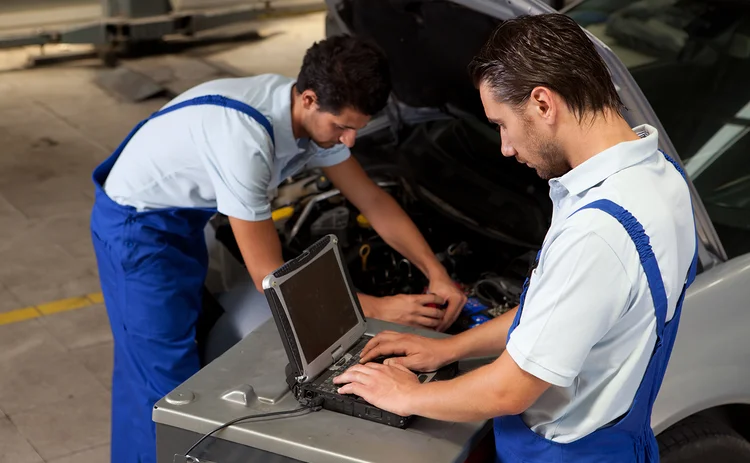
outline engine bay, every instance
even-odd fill
[[[334,188],[330,181],[319,171],[307,171],[280,184],[272,204],[273,217],[282,245],[284,260],[295,257],[322,236],[332,234],[338,236],[356,291],[378,297],[400,294],[423,294],[429,285],[428,280],[417,267],[387,244],[377,233],[366,218]],[[417,196],[407,181],[399,176],[397,168],[392,171],[381,166],[376,171],[367,173],[398,202],[414,222],[454,281],[465,293],[469,299],[459,318],[447,332],[452,333],[460,332],[485,322],[516,306],[520,299],[523,281],[535,255],[535,250],[507,244],[468,227]],[[226,218],[215,226],[217,237],[241,263],[242,257]]]

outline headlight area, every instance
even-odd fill
[[[429,282],[418,268],[384,242],[364,216],[335,189],[324,175],[317,171],[308,171],[287,180],[279,187],[272,202],[274,221],[281,241],[285,260],[293,258],[318,239],[327,234],[334,234],[339,238],[354,285],[359,292],[379,297],[400,294],[414,294],[425,293]],[[398,171],[389,172],[381,166],[376,173],[369,172],[374,181],[395,198],[415,223],[455,282],[470,297],[460,317],[447,332],[456,333],[477,326],[505,312],[518,304],[524,279],[537,251],[508,244],[478,231],[467,225],[452,214],[446,214],[439,205],[424,199],[426,195],[414,193],[415,188],[398,175]],[[219,216],[213,222],[217,240],[241,263],[242,259],[227,218]]]

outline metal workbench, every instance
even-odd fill
[[[191,455],[201,462],[221,463],[240,462],[347,462],[388,463],[404,461],[415,463],[463,462],[469,454],[490,431],[491,422],[455,423],[438,421],[417,417],[407,429],[400,429],[323,410],[292,416],[240,423],[217,433],[218,437],[206,439]],[[157,449],[158,463],[195,462],[174,456],[183,455],[204,434],[224,423],[245,415],[299,409],[298,401],[288,392],[284,377],[284,367],[288,361],[272,318],[212,362],[156,404],[152,415],[157,427]],[[368,320],[368,333],[373,334],[386,329],[407,332],[414,332],[435,337],[444,336],[438,333],[418,330],[377,320]],[[460,369],[465,371],[484,361],[459,363]]]

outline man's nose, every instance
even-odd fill
[[[354,146],[356,138],[356,130],[349,129],[344,131],[342,135],[340,136],[339,141],[345,145],[350,148]]]
[[[510,143],[508,143],[504,140],[502,140],[501,143],[501,153],[506,157],[512,157],[517,155],[516,151]]]

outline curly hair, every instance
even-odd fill
[[[314,91],[318,99],[318,104],[322,110],[335,114],[348,107],[369,116],[376,114],[385,107],[391,90],[391,83],[387,59],[382,50],[372,42],[349,36],[335,36],[316,43],[306,51],[296,85],[299,92],[310,90]]]

